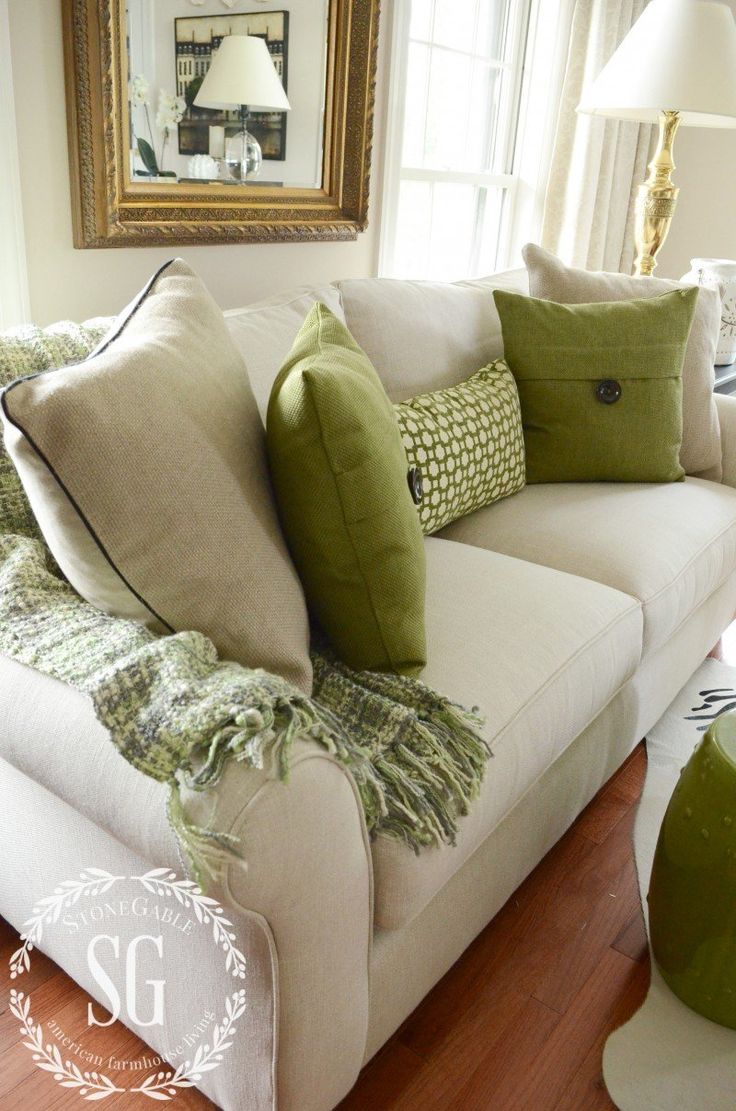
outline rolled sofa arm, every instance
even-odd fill
[[[257,1039],[273,1046],[273,1015],[277,1015],[276,1051],[268,1057],[275,1081],[245,1085],[251,1091],[276,1091],[279,1111],[330,1111],[352,1086],[363,1062],[368,1021],[368,974],[372,928],[372,867],[363,814],[352,777],[328,754],[313,744],[299,743],[294,747],[290,780],[286,785],[265,773],[236,764],[228,766],[217,789],[199,795],[183,794],[188,817],[240,837],[245,862],[228,865],[223,883],[211,891],[228,909],[247,960],[264,966],[250,967],[248,979],[270,998],[250,998],[250,1009],[264,1015]],[[64,812],[76,811],[100,831],[99,859],[93,859],[96,843],[88,837],[82,865],[112,866],[114,839],[152,866],[169,866],[181,874],[180,853],[165,814],[167,788],[139,773],[121,757],[94,716],[90,702],[75,689],[0,656],[0,759],[67,805]],[[254,1065],[246,1044],[204,1078],[206,1092],[228,1111],[239,1105],[232,1093],[243,1090],[242,1074]],[[20,865],[15,882],[7,875],[0,884],[0,897],[12,908],[24,875]],[[58,868],[68,867],[73,854],[62,850],[63,831],[45,830],[37,835],[60,845]],[[48,953],[84,985],[84,970],[50,948]],[[258,921],[271,939],[270,948],[254,938]],[[18,784],[5,799],[0,775],[0,807],[18,796]],[[32,885],[26,883],[19,902],[26,914]],[[0,909],[16,926],[23,921],[3,905]],[[250,1111],[265,1111],[272,1099],[264,1097]],[[180,961],[176,974],[185,980],[191,971]]]
[[[736,488],[736,396],[715,393],[715,400],[720,424],[722,452],[723,484]]]
[[[315,745],[299,742],[294,749],[288,783],[231,764],[218,787],[214,826],[239,837],[245,865],[230,864],[225,878],[223,903],[263,915],[273,932],[278,959],[280,1009],[278,1059],[279,1111],[329,1111],[346,1095],[355,1082],[363,1060],[368,1029],[369,965],[373,918],[371,853],[361,805],[353,780],[334,759]],[[203,818],[206,795],[188,798],[187,811]]]

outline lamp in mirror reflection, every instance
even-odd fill
[[[225,160],[232,176],[241,181],[257,177],[261,167],[262,155],[260,144],[248,130],[248,115],[250,108],[265,111],[288,111],[290,105],[264,40],[256,35],[231,35],[223,38],[194,101],[197,107],[232,110],[237,108],[240,113],[240,129],[237,134],[228,139],[225,145]]]

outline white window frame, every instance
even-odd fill
[[[391,77],[389,86],[382,214],[378,261],[378,274],[387,277],[402,277],[395,271],[394,250],[398,221],[400,183],[405,180],[467,184],[489,188],[502,187],[505,191],[497,257],[497,269],[507,268],[516,245],[512,242],[519,177],[515,171],[516,143],[522,106],[522,87],[532,9],[537,6],[535,0],[516,0],[514,15],[515,25],[511,33],[514,37],[513,57],[510,62],[512,79],[507,85],[502,112],[516,124],[507,128],[505,162],[509,169],[506,173],[483,172],[479,173],[428,169],[402,166],[402,162],[411,6],[411,0],[394,0],[391,35]]]
[[[3,172],[0,176],[0,330],[30,321],[30,309],[18,149],[12,73],[9,15],[9,0],[0,0],[0,56],[5,61],[0,70],[0,148],[3,152]]]

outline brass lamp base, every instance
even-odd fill
[[[638,276],[650,276],[656,266],[655,256],[667,237],[676,205],[679,189],[672,184],[671,175],[675,167],[672,155],[674,138],[680,122],[679,111],[663,111],[659,119],[659,139],[655,154],[648,167],[649,171],[646,181],[640,186],[637,194],[635,239],[637,254],[634,273]]]

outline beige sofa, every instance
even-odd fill
[[[242,836],[248,869],[232,864],[218,893],[233,917],[238,943],[247,957],[247,1008],[235,1047],[200,1086],[226,1111],[279,1107],[284,1111],[328,1111],[350,1090],[360,1070],[464,950],[662,713],[736,613],[736,399],[717,398],[723,445],[723,483],[693,479],[667,486],[580,485],[538,486],[472,515],[427,540],[429,661],[424,680],[465,705],[479,704],[488,718],[485,732],[494,752],[479,799],[461,825],[457,845],[414,853],[388,837],[369,842],[354,785],[346,771],[318,746],[299,746],[289,784],[237,765],[229,768],[217,792],[215,824]],[[117,754],[82,695],[9,660],[0,660],[0,912],[19,927],[36,899],[89,864],[129,874],[163,863],[181,871],[180,855],[165,816],[165,788],[135,771]],[[493,284],[524,290],[525,275],[515,272],[488,281],[447,286],[360,280],[293,294],[227,315],[233,334],[242,348],[262,411],[276,370],[312,299],[328,300],[370,355],[395,400],[459,380],[502,353],[500,331],[487,289]],[[170,1024],[185,1026],[195,1004],[228,995],[229,979],[208,944],[194,940],[186,954],[171,951],[166,969]],[[49,933],[45,946],[52,958],[91,991],[84,957],[63,934]],[[186,800],[193,814],[212,819],[212,798]],[[142,1037],[158,1050],[158,1035],[146,1029]]]

